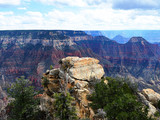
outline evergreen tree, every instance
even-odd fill
[[[147,106],[146,108],[142,103],[141,104],[138,100],[138,98],[135,93],[135,89],[131,88],[130,85],[123,80],[118,80],[111,78],[107,77],[108,84],[105,84],[103,80],[95,85],[95,92],[89,97],[92,101],[91,106],[94,110],[96,110],[100,108],[104,110],[106,112],[106,116],[108,119],[109,120],[151,120],[151,118],[148,118],[147,114],[148,114]]]
[[[71,101],[75,99],[67,92],[68,93],[55,93],[54,95],[55,101],[53,105],[54,106],[55,114],[56,118],[59,118],[61,120],[76,120],[77,118],[77,116],[75,110],[75,106],[74,108],[71,104]]]
[[[31,86],[31,82],[27,79],[24,79],[24,77],[20,77],[15,81],[8,90],[8,94],[13,98],[16,99],[12,101],[9,105],[9,106],[11,109],[10,113],[9,114],[9,120],[40,120],[43,114],[44,115],[43,111],[40,111],[39,106],[40,102],[39,98],[35,98],[35,97],[38,93],[35,91],[33,86]]]

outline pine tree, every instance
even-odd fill
[[[71,104],[71,101],[75,100],[74,99],[69,93],[69,92],[65,93],[55,93],[54,95],[55,101],[53,105],[54,107],[55,112],[55,116],[61,120],[76,120],[77,118],[77,116],[75,110],[75,106],[74,108]]]
[[[34,87],[33,87],[28,79],[24,79],[24,77],[20,77],[15,81],[8,90],[8,94],[13,98],[16,99],[12,101],[9,105],[9,106],[11,109],[11,111],[9,115],[9,120],[40,120],[42,113],[43,112],[39,110],[39,105],[38,107],[40,100],[37,98],[34,97],[38,94],[34,89]],[[38,116],[40,117],[37,117]]]

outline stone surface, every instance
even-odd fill
[[[94,111],[89,107],[89,103],[92,101],[87,100],[87,95],[91,94],[91,81],[94,82],[94,80],[98,80],[102,78],[100,77],[103,77],[104,73],[103,67],[99,64],[99,60],[93,58],[85,57],[81,58],[77,57],[68,57],[61,59],[59,63],[61,64],[60,68],[51,70],[46,72],[43,77],[45,77],[49,80],[49,84],[47,86],[43,86],[45,91],[42,96],[41,103],[41,108],[44,110],[52,111],[51,105],[54,101],[54,99],[52,96],[53,94],[57,92],[61,92],[67,89],[67,91],[76,99],[72,102],[74,106],[75,105],[78,117],[81,118],[89,118],[93,119],[94,115]]]
[[[142,93],[138,93],[139,96],[143,104],[144,103],[147,107],[148,105],[148,111],[149,109],[148,114],[148,116],[154,116],[154,115],[157,111],[156,107],[152,105],[152,103],[146,99],[146,98]]]
[[[143,94],[147,99],[149,101],[153,104],[156,105],[160,99],[160,94],[158,94],[158,93],[151,89],[143,89],[142,92]]]
[[[87,80],[89,81],[95,78],[97,79],[101,79],[101,77],[105,74],[104,71],[103,67],[99,64],[98,65],[99,61],[99,60],[92,58],[87,58],[89,57],[84,58],[74,57],[69,57],[62,59],[62,66],[63,68],[67,66],[68,66],[69,70],[68,68],[69,77],[70,76],[76,79],[83,80]],[[80,73],[82,74],[79,74]]]

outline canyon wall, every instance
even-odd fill
[[[160,63],[160,49],[159,45],[151,44],[141,37],[134,37],[129,40],[126,44],[120,44],[106,37],[102,36],[94,36],[88,35],[82,31],[77,31],[55,30],[31,30],[25,31],[0,31],[0,78],[0,82],[1,86],[4,82],[6,87],[12,82],[14,82],[15,78],[23,75],[30,79],[37,88],[40,88],[41,86],[40,80],[44,71],[51,65],[55,67],[59,67],[58,60],[68,56],[91,57],[98,58],[104,69],[107,76],[111,76],[116,77],[116,76],[129,77],[134,81],[138,82],[139,89],[147,88],[149,87],[157,91],[159,90],[160,78]]]

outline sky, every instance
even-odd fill
[[[23,30],[40,29],[49,30],[47,29],[56,30],[160,30],[160,0],[0,0],[0,30]]]

